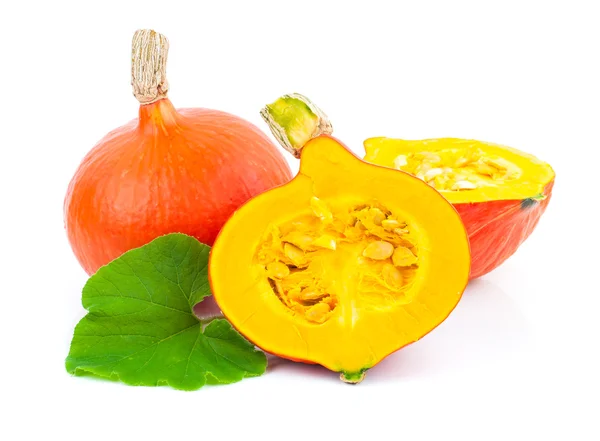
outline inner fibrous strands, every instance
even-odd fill
[[[332,211],[324,200],[312,196],[309,211],[283,224],[270,226],[257,250],[257,261],[263,268],[275,295],[295,314],[313,323],[325,323],[341,304],[375,308],[388,306],[403,299],[418,269],[418,256],[417,241],[408,224],[379,203],[373,202],[336,211]]]
[[[427,151],[403,154],[396,157],[394,161],[394,167],[409,173],[423,180],[438,190],[449,191],[463,191],[486,187],[496,186],[505,182],[519,178],[521,174],[520,168],[504,158],[488,155],[481,149],[474,147],[438,150],[434,152]]]

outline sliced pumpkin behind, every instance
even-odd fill
[[[342,380],[354,383],[362,380],[366,371],[394,351],[421,338],[444,320],[458,303],[468,279],[470,260],[467,236],[457,212],[437,191],[411,175],[364,162],[353,154],[339,141],[329,136],[331,127],[324,114],[303,96],[292,95],[283,97],[265,109],[263,115],[276,136],[288,150],[301,159],[300,172],[291,182],[257,196],[237,211],[223,227],[211,251],[210,278],[214,297],[225,315],[240,332],[264,350],[292,360],[320,364],[341,374]]]
[[[470,279],[480,277],[497,267],[513,254],[534,229],[550,200],[555,175],[550,165],[529,154],[504,146],[472,140],[449,138],[411,141],[381,137],[368,139],[364,143],[366,152],[365,161],[407,172],[423,180],[442,193],[455,207],[461,216],[469,235],[472,262]]]

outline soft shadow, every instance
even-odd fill
[[[219,307],[213,297],[214,296],[209,296],[199,303],[195,305],[193,309],[194,313],[198,318],[203,319],[222,315],[221,311]]]
[[[532,337],[526,319],[512,299],[497,285],[487,280],[475,280],[470,283],[457,307],[445,321],[422,339],[389,356],[368,372],[368,377],[371,382],[378,380],[385,381],[391,378],[428,377],[455,370],[471,369],[484,366],[503,360],[509,356],[525,349],[531,341]]]
[[[296,375],[305,377],[309,377],[312,379],[320,379],[326,381],[330,381],[339,377],[339,374],[331,371],[319,365],[302,363],[284,359],[272,354],[267,354],[268,366],[267,373],[284,373],[287,375]]]
[[[392,379],[425,378],[468,368],[474,369],[498,362],[527,348],[532,338],[526,319],[512,299],[500,287],[490,280],[478,279],[470,282],[458,306],[446,320],[429,334],[418,341],[389,356],[369,371],[367,377],[370,383],[384,382]],[[267,353],[268,364],[267,373],[278,375],[296,375],[322,381],[338,381],[339,374],[332,372],[321,366],[295,362]],[[211,317],[222,313],[213,298],[209,297],[194,307],[194,313],[201,318]]]
[[[506,293],[494,283],[488,280],[479,278],[474,280],[470,281],[461,300],[464,300],[466,296],[483,295],[489,295],[489,293],[495,290],[504,295],[506,295]]]

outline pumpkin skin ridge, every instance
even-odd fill
[[[232,114],[210,109],[186,109],[180,114],[166,97],[154,103],[140,106],[139,117],[108,133],[85,155],[69,184],[64,202],[65,227],[70,244],[77,258],[88,274],[94,273],[97,269],[130,249],[138,247],[161,235],[173,232],[183,232],[210,246],[224,222],[239,205],[257,194],[286,182],[292,177],[288,163],[267,136],[252,124]]]
[[[291,351],[286,354],[277,341],[258,337],[251,331],[246,331],[243,325],[247,319],[240,322],[231,319],[234,307],[230,310],[223,298],[215,294],[214,288],[215,284],[213,268],[219,265],[218,261],[212,249],[209,258],[209,281],[215,300],[225,317],[229,319],[234,328],[257,346],[266,352],[288,360],[310,364],[319,364],[330,370],[343,373],[347,372],[319,359],[318,353],[313,353],[312,357],[304,357],[290,354]],[[374,364],[361,366],[360,371],[366,371],[379,363],[384,359],[395,352],[421,339],[443,323],[457,306],[461,299],[469,279],[470,260],[466,260],[467,269],[458,289],[458,294],[455,302],[444,312],[443,317],[436,317],[436,325],[427,328],[426,332],[419,330],[420,336],[412,341],[408,341],[403,345],[379,354]],[[268,198],[271,192],[297,185],[304,185],[304,178],[313,179],[301,167],[297,175],[290,181],[256,196],[238,208],[229,218],[228,223],[234,221],[239,212],[248,209],[247,205],[253,204],[259,199]],[[356,161],[362,166],[376,167],[383,170],[388,169],[388,167],[367,162],[362,159],[337,139],[328,135],[322,135],[318,138],[329,138],[345,148],[347,154],[352,157],[352,161]],[[415,187],[422,185],[428,192],[432,190],[439,195],[439,193],[425,182],[416,179],[412,182]],[[469,245],[467,231],[461,222],[461,236],[464,240],[468,251]],[[227,233],[227,225],[218,234],[214,245],[217,247],[221,238]],[[458,215],[456,208],[444,198],[440,197],[435,200],[443,200],[447,207]],[[245,289],[240,289],[240,295],[254,288],[250,285]],[[246,315],[251,318],[261,306],[259,305],[255,311],[250,312]],[[290,320],[288,325],[296,327],[296,323]],[[318,327],[322,324],[312,324],[311,327]],[[410,177],[410,174],[400,171]],[[312,354],[310,350],[306,355]]]

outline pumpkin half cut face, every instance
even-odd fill
[[[466,233],[457,211],[432,187],[409,174],[367,163],[355,156],[340,142],[329,135],[331,128],[321,111],[301,95],[291,95],[282,98],[266,108],[263,114],[279,140],[301,160],[299,174],[288,183],[257,196],[236,211],[220,232],[211,253],[210,277],[213,294],[223,313],[240,332],[265,351],[293,360],[320,364],[341,374],[343,380],[354,383],[362,380],[366,371],[391,353],[421,338],[444,320],[457,304],[467,283],[470,265],[469,247]]]
[[[472,140],[449,138],[411,141],[387,138],[372,138],[365,141],[366,161],[407,172],[421,179],[438,190],[459,212],[469,235],[472,262],[470,279],[477,278],[494,269],[512,255],[536,227],[550,200],[555,176],[550,165],[527,153],[505,146]]]

